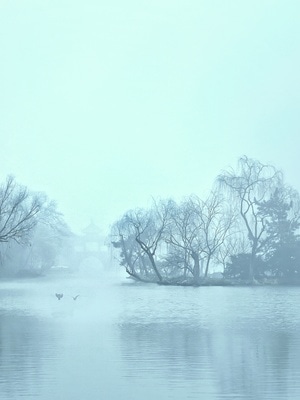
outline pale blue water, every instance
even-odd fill
[[[108,400],[205,399],[300,399],[300,287],[266,287],[244,288],[216,287],[190,288],[132,284],[123,278],[115,275],[104,282],[98,277],[83,280],[73,277],[59,282],[48,278],[38,280],[0,283],[0,399],[83,400]],[[55,298],[54,292],[64,292],[64,297],[60,302]],[[70,297],[79,293],[80,297],[75,301]]]

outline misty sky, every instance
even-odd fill
[[[31,189],[44,191],[57,202],[73,230],[84,228],[92,219],[104,229],[129,208],[146,205],[151,197],[179,197],[193,193],[204,196],[218,173],[229,165],[235,165],[238,158],[244,154],[266,163],[271,163],[284,171],[287,181],[299,190],[300,118],[300,1],[254,0],[250,1],[210,0],[84,0],[0,0],[0,135],[0,180],[10,173]]]

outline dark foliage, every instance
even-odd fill
[[[227,263],[224,272],[224,277],[227,279],[231,279],[245,281],[249,280],[249,267],[251,260],[251,254],[242,253],[240,254],[230,256],[230,262]],[[259,279],[263,277],[266,266],[265,262],[260,257],[256,257],[254,265],[254,278]]]

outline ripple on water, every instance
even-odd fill
[[[111,399],[151,400],[157,397],[176,400],[190,399],[300,399],[300,341],[299,337],[300,317],[298,310],[300,292],[299,288],[240,288],[218,287],[198,288],[164,287],[157,285],[119,285],[115,282],[102,283],[96,280],[81,281],[73,278],[66,282],[38,281],[27,283],[5,283],[0,290],[0,394],[7,400],[22,398],[49,400],[54,398],[78,400],[103,398]],[[64,292],[64,298],[59,302],[54,295],[56,291]],[[79,293],[80,297],[75,302],[71,297]]]

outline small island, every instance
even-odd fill
[[[138,209],[127,211],[111,228],[111,243],[118,253],[119,263],[124,268],[130,278],[140,282],[182,286],[196,286],[219,285],[223,286],[242,285],[259,285],[300,284],[300,197],[297,191],[285,183],[282,172],[271,165],[266,165],[257,160],[244,156],[239,159],[237,168],[223,171],[216,179],[211,192],[205,201],[193,194],[179,203],[172,199],[154,201],[149,209]]]

